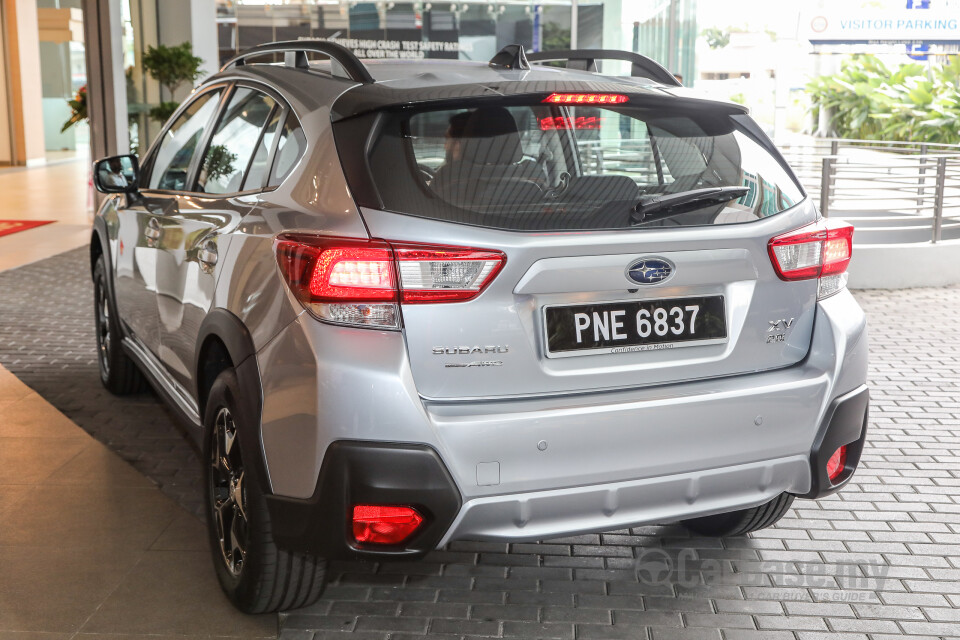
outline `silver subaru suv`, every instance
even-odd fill
[[[773,144],[741,106],[696,98],[657,63],[636,54],[601,49],[526,54],[517,44],[504,48],[488,63],[439,60],[363,61],[330,41],[265,44],[239,56],[193,91],[145,155],[109,157],[95,164],[95,185],[107,195],[96,217],[90,249],[101,379],[116,394],[137,392],[149,383],[181,418],[204,452],[206,508],[215,569],[225,591],[241,611],[260,612],[304,606],[320,597],[329,559],[412,559],[460,539],[520,541],[678,521],[700,534],[735,537],[776,523],[797,497],[811,499],[835,492],[852,478],[863,449],[868,408],[866,323],[863,313],[844,285],[852,250],[852,227],[823,218]],[[600,63],[628,66],[628,78],[601,72]]]

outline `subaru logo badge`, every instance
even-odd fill
[[[647,285],[660,283],[668,279],[674,272],[674,266],[668,261],[662,258],[657,258],[650,257],[640,259],[630,264],[626,270],[626,276],[632,281],[638,284]]]

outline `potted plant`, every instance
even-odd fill
[[[163,101],[158,105],[150,109],[149,115],[152,119],[162,122],[168,119],[176,109],[179,104],[174,98],[176,90],[184,83],[194,83],[202,74],[200,66],[203,62],[202,58],[193,55],[191,42],[185,42],[179,45],[173,46],[160,45],[156,47],[150,46],[142,59],[142,65],[145,71],[153,78],[159,82],[161,86],[167,90],[170,100]]]
[[[61,129],[61,133],[65,132],[71,127],[80,122],[88,120],[87,97],[87,86],[85,85],[80,88],[72,99],[67,102],[71,110],[71,116],[63,125]]]

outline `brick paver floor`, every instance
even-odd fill
[[[331,566],[332,584],[317,606],[285,615],[283,637],[291,639],[395,640],[418,637],[458,639],[479,637],[589,639],[778,640],[928,638],[960,638],[960,322],[960,288],[856,293],[870,317],[872,411],[869,440],[858,475],[841,494],[816,502],[799,501],[777,527],[742,538],[720,540],[690,537],[678,526],[657,526],[529,544],[458,542],[418,563],[344,563]],[[75,251],[0,275],[0,362],[190,509],[198,510],[197,457],[152,395],[117,400],[100,389],[94,356],[91,294],[85,252]]]

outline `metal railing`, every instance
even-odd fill
[[[818,202],[823,215],[842,218],[854,224],[860,237],[872,244],[925,241],[938,242],[950,239],[960,239],[960,146],[935,144],[833,139],[810,139],[798,144],[780,144],[781,149],[811,197]]]

